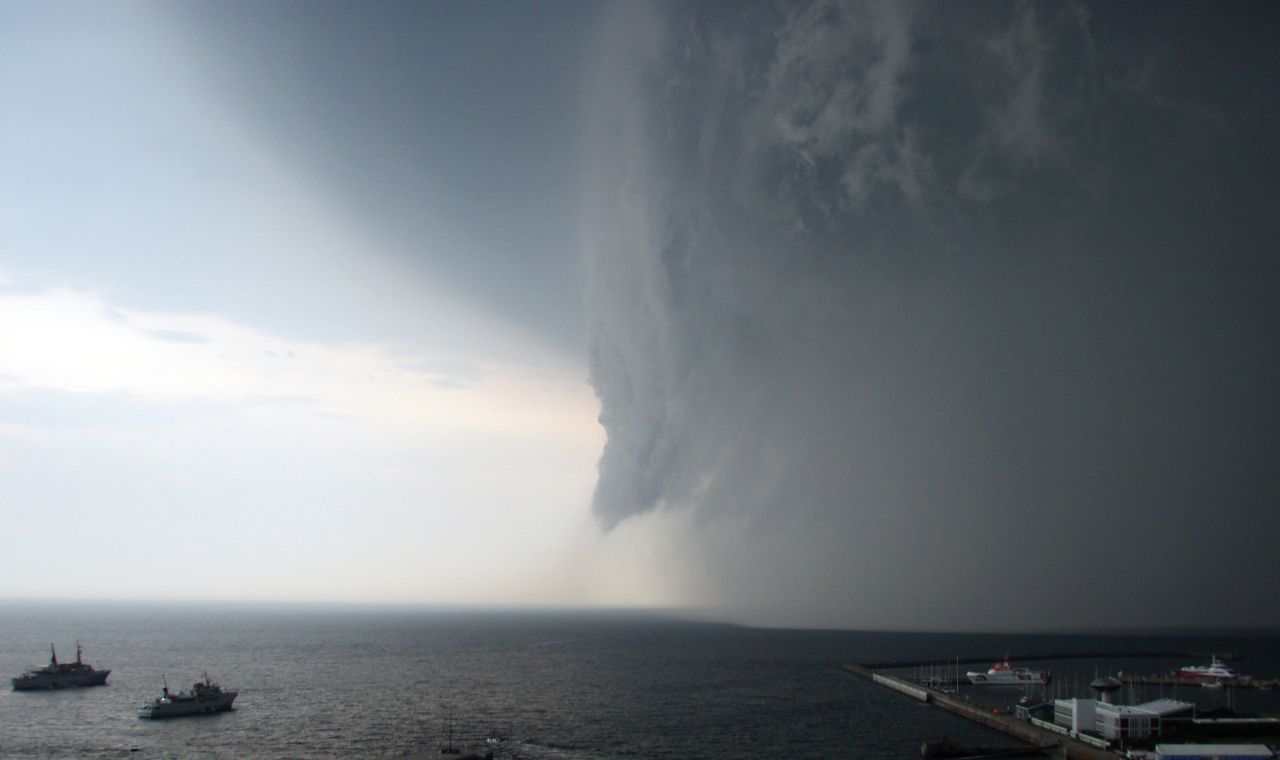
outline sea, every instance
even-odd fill
[[[1192,652],[1233,654],[1236,669],[1261,677],[1280,677],[1280,639],[1275,635],[1180,635],[938,634],[756,628],[691,620],[660,613],[117,603],[23,602],[0,602],[0,672],[7,678],[47,662],[51,642],[63,662],[74,659],[77,640],[88,664],[112,670],[107,686],[43,692],[0,691],[0,757],[307,758],[396,758],[452,746],[500,758],[919,758],[921,741],[950,739],[974,746],[1017,746],[1012,739],[872,684],[843,669],[843,663],[929,659],[937,664],[902,670],[905,676],[944,675],[976,667],[955,665],[954,658],[1064,652]],[[155,722],[137,718],[137,707],[159,695],[163,686],[188,688],[205,675],[239,694],[233,712]],[[1162,673],[1189,662],[1138,656],[1129,658],[1043,662],[1056,676],[1049,698],[1073,689],[1086,697],[1088,681],[1100,673]],[[1179,698],[1195,700],[1204,708],[1280,714],[1278,692],[1184,689]],[[1023,696],[1015,689],[974,695],[1010,706]],[[1132,697],[1176,696],[1165,689]]]

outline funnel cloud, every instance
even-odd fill
[[[1280,579],[1278,492],[1280,354],[1274,336],[1280,230],[1278,73],[1270,33],[1278,20],[1275,6],[830,3],[655,5],[616,6],[601,30],[587,102],[583,219],[592,378],[607,435],[592,510],[603,527],[677,517],[685,537],[666,546],[671,564],[708,580],[689,601],[757,622],[936,629],[1280,624],[1272,593]]]

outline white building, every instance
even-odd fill
[[[1095,709],[1094,732],[1109,740],[1121,740],[1135,738],[1144,738],[1160,735],[1160,717],[1158,713],[1138,706],[1120,705],[1098,702]]]
[[[1095,719],[1095,706],[1100,703],[1096,700],[1090,699],[1071,698],[1073,699],[1055,699],[1055,711],[1054,722],[1069,729],[1073,736],[1085,731],[1093,731]]]
[[[1162,724],[1167,721],[1192,718],[1194,714],[1194,704],[1163,699],[1138,705],[1117,705],[1091,699],[1055,700],[1055,723],[1068,728],[1072,734],[1091,733],[1112,741],[1160,736]]]

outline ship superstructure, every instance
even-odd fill
[[[213,713],[230,710],[238,692],[233,690],[224,690],[218,685],[211,682],[206,671],[203,682],[194,683],[190,691],[180,692],[170,692],[166,682],[161,696],[139,708],[138,713],[140,718],[155,719]]]

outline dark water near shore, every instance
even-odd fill
[[[393,757],[438,746],[450,715],[457,742],[472,745],[495,733],[507,739],[496,749],[499,757],[554,758],[669,757],[822,757],[901,758],[918,756],[920,740],[947,737],[980,745],[1009,745],[1012,741],[941,711],[912,702],[844,672],[841,662],[967,656],[1020,652],[1147,650],[1230,651],[1247,656],[1238,669],[1259,676],[1280,677],[1280,640],[1255,637],[1186,638],[911,634],[773,630],[671,620],[637,614],[387,611],[219,606],[100,605],[0,603],[0,672],[6,679],[46,660],[50,641],[68,661],[79,638],[89,663],[113,669],[107,687],[36,693],[0,690],[0,755],[7,757]],[[187,686],[205,670],[225,687],[240,689],[234,713],[153,723],[136,718],[136,706],[158,695],[164,675],[172,687]],[[1099,663],[1046,663],[1064,683],[1087,681]],[[1164,672],[1183,662],[1105,661],[1100,666],[1139,672]],[[1237,706],[1280,713],[1271,693],[1234,696]],[[1226,700],[1226,694],[1199,695],[1195,697]]]

